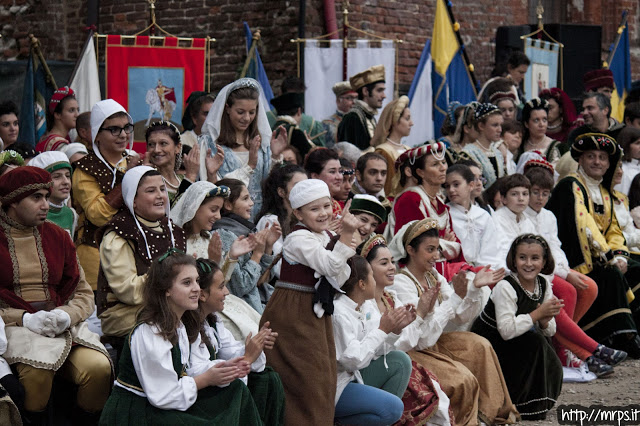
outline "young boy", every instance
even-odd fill
[[[522,142],[522,139],[524,130],[522,125],[520,122],[512,120],[506,120],[502,126],[501,136],[503,143],[499,147],[500,150],[505,158],[507,170],[507,174],[511,174],[516,173],[516,164],[514,159]]]
[[[555,262],[553,281],[553,291],[555,296],[564,300],[567,319],[557,318],[559,328],[554,341],[557,353],[563,365],[567,367],[580,365],[580,360],[587,362],[590,371],[599,377],[613,373],[612,365],[619,363],[618,359],[624,359],[626,355],[610,353],[609,359],[615,355],[616,361],[602,359],[598,356],[613,350],[602,347],[594,340],[589,338],[580,331],[573,329],[570,323],[568,328],[563,321],[571,321],[577,323],[591,306],[598,294],[598,287],[594,280],[585,275],[571,269],[558,237],[557,219],[552,212],[544,208],[548,201],[554,185],[553,166],[545,160],[529,160],[525,165],[525,175],[531,184],[529,204],[524,213],[534,225],[535,233],[542,236],[548,243]],[[578,360],[571,360],[573,354],[577,355]],[[573,339],[566,339],[568,334]]]
[[[506,268],[506,262],[507,254],[512,243],[519,235],[527,233],[536,233],[534,224],[527,217],[524,213],[529,204],[531,186],[529,180],[521,174],[512,174],[504,179],[504,183],[500,190],[503,206],[496,210],[492,217],[494,221],[498,240],[496,257],[494,265]]]
[[[349,211],[360,221],[360,225],[357,229],[357,233],[356,238],[359,238],[359,243],[368,239],[373,232],[382,224],[386,224],[387,212],[385,208],[375,196],[366,194],[357,194],[352,198],[352,202]]]
[[[36,167],[42,168],[51,174],[52,184],[49,200],[50,207],[47,216],[47,220],[56,224],[67,231],[73,240],[75,235],[75,231],[77,227],[78,215],[75,210],[67,205],[71,190],[71,179],[72,167],[66,155],[60,151],[47,151],[38,155],[31,160],[30,165]]]

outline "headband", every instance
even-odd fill
[[[156,130],[153,128],[160,126],[165,126],[169,127],[174,131],[175,131],[178,136],[178,143],[181,143],[181,138],[179,129],[174,124],[169,121],[160,120],[162,121],[153,122],[148,128],[146,132],[146,139],[148,139],[148,137],[152,130]]]
[[[387,246],[387,241],[382,235],[378,234],[374,234],[359,246],[357,250],[357,254],[361,256],[366,259],[366,258],[373,248],[377,246]]]
[[[413,222],[406,230],[402,238],[403,245],[406,247],[417,237],[431,229],[438,229],[438,223],[436,219],[430,218],[426,218],[421,220]]]

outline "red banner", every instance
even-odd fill
[[[145,152],[144,135],[147,127],[153,122],[163,120],[172,122],[180,128],[186,100],[191,92],[205,90],[206,39],[192,39],[189,47],[179,46],[178,38],[166,37],[163,46],[151,46],[149,36],[137,36],[133,44],[123,44],[123,37],[116,35],[108,35],[106,46],[106,97],[113,99],[125,107],[134,120],[134,149],[139,152]]]

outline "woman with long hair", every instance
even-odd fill
[[[35,148],[39,152],[58,150],[70,143],[69,132],[76,127],[76,120],[79,114],[78,103],[73,90],[66,85],[56,90],[53,95],[46,110],[46,115],[47,131],[42,137]]]

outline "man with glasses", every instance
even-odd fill
[[[325,138],[325,143],[327,147],[333,147],[338,142],[337,137],[337,129],[345,114],[349,112],[354,103],[357,98],[357,94],[351,87],[349,81],[343,81],[335,84],[332,89],[336,97],[336,106],[337,108],[335,113],[322,121],[326,131]]]
[[[96,290],[99,264],[99,253],[95,238],[95,232],[112,218],[123,204],[121,182],[125,172],[140,163],[139,155],[129,153],[133,143],[133,120],[123,107],[111,98],[94,104],[91,113],[92,152],[76,162],[76,169],[72,177],[73,200],[74,207],[79,215],[77,251],[80,262],[85,271],[87,280],[94,291]]]

